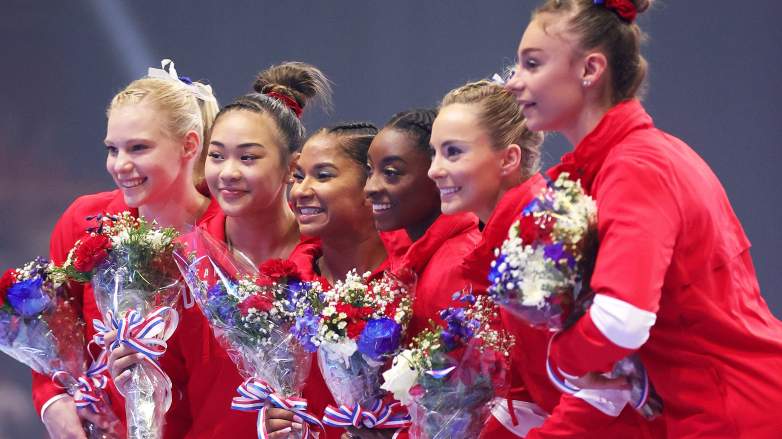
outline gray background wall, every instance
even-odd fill
[[[169,0],[33,2],[21,0],[2,0],[0,17],[0,267],[11,267],[48,250],[48,235],[57,217],[76,196],[114,187],[104,168],[105,105],[116,91],[167,56],[175,59],[180,74],[209,79],[222,103],[248,90],[256,71],[281,60],[303,60],[321,67],[335,83],[335,111],[330,115],[312,111],[304,120],[311,130],[325,123],[346,119],[369,119],[381,125],[392,113],[413,106],[433,106],[446,91],[464,82],[488,76],[512,61],[519,38],[536,1],[414,1],[372,2],[353,0],[306,2]],[[782,302],[779,251],[782,241],[778,167],[782,129],[780,122],[782,51],[781,3],[769,0],[748,3],[723,0],[661,0],[640,22],[651,37],[644,51],[651,65],[649,94],[646,103],[658,126],[684,139],[706,159],[723,183],[753,245],[753,254],[763,294],[777,316],[782,315]],[[29,401],[29,377],[23,367],[0,355],[0,437],[35,437],[43,434]],[[556,135],[547,140],[545,162],[550,166],[569,147]]]

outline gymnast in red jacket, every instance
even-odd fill
[[[515,76],[507,84],[523,108],[530,130],[560,132],[574,147],[550,173],[569,172],[580,178],[583,188],[597,201],[599,250],[591,285],[597,296],[587,314],[553,340],[551,355],[556,380],[566,378],[578,386],[589,387],[600,381],[598,373],[609,370],[616,361],[637,350],[664,404],[663,415],[670,438],[778,438],[782,432],[782,422],[775,408],[782,405],[782,323],[774,318],[760,294],[749,248],[749,242],[718,179],[704,161],[685,142],[657,129],[636,97],[647,67],[639,51],[641,34],[634,17],[645,10],[649,1],[546,1],[536,13],[521,39]]]
[[[380,231],[404,230],[413,242],[400,264],[411,269],[418,275],[412,318],[408,331],[409,337],[428,327],[430,319],[439,320],[438,311],[458,303],[451,300],[453,293],[462,290],[466,284],[460,266],[465,255],[473,250],[480,238],[477,217],[471,213],[462,213],[454,215],[443,215],[440,210],[440,197],[436,185],[427,175],[430,162],[429,145],[432,123],[436,115],[434,110],[421,109],[401,112],[393,116],[371,143],[368,154],[368,178],[364,191],[372,205],[375,224]]]
[[[483,224],[483,238],[476,249],[465,257],[464,265],[465,275],[476,292],[485,292],[488,285],[487,277],[494,252],[506,237],[511,224],[523,208],[545,184],[542,176],[538,173],[541,137],[529,131],[513,95],[501,86],[487,81],[479,81],[454,89],[444,97],[432,130],[431,145],[435,153],[428,173],[440,190],[441,206],[443,213],[475,212]],[[516,337],[516,344],[511,353],[511,389],[506,403],[498,404],[482,436],[494,438],[499,437],[557,438],[564,437],[649,437],[648,426],[632,409],[626,409],[618,418],[609,417],[581,400],[569,395],[561,395],[547,379],[545,368],[546,350],[551,334],[547,331],[534,328],[502,311],[502,325]]]
[[[109,107],[107,131],[105,142],[107,150],[106,169],[115,181],[118,190],[82,196],[72,203],[58,221],[51,236],[50,255],[55,264],[62,264],[76,241],[84,236],[87,228],[93,226],[86,218],[103,213],[117,213],[126,211],[155,220],[162,225],[181,229],[209,218],[220,208],[195,187],[203,179],[203,140],[210,127],[218,107],[209,87],[199,83],[187,84],[175,77],[145,78],[134,81],[114,97]],[[73,400],[45,376],[33,373],[33,400],[51,437],[85,438]],[[94,332],[92,319],[101,319],[90,284],[72,284],[72,292],[86,322],[85,337],[90,341]],[[114,409],[120,419],[124,419],[124,401],[110,384],[109,391]],[[179,412],[184,407],[175,396],[171,412]],[[175,430],[179,427],[171,424],[167,428]]]

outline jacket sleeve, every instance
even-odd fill
[[[582,376],[591,371],[609,371],[616,361],[627,356],[645,343],[656,320],[662,286],[672,258],[673,251],[680,228],[681,216],[672,188],[676,181],[666,177],[663,164],[647,158],[623,157],[604,164],[604,168],[595,183],[595,194],[598,210],[599,250],[591,285],[596,294],[594,301],[587,313],[572,327],[555,337],[551,350],[552,363],[566,376]]]
[[[571,395],[564,394],[550,415],[541,426],[530,430],[524,438],[529,439],[554,439],[596,437],[636,437],[637,431],[635,427],[628,425],[623,435],[620,423],[625,423],[624,419],[611,417],[602,413],[585,402]]]
[[[56,223],[50,238],[50,259],[56,264],[61,265],[67,258],[68,253],[76,240],[73,233],[75,226],[73,219],[73,204]],[[48,376],[32,371],[32,397],[34,406],[37,412],[43,417],[43,412],[52,403],[66,395],[62,389],[54,384]],[[83,288],[81,284],[71,283],[67,292],[72,295],[78,308],[81,309]]]

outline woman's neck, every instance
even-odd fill
[[[258,264],[269,259],[286,259],[297,245],[300,237],[298,226],[293,213],[288,207],[283,198],[277,208],[266,209],[259,213],[251,215],[230,217],[226,217],[225,230],[226,241],[231,249],[240,252],[251,259],[254,264]]]
[[[413,225],[406,227],[405,229],[408,235],[413,242],[421,238],[437,219],[441,215],[441,211],[438,209],[428,217],[422,221]]]
[[[571,143],[573,147],[577,146],[589,133],[595,129],[606,113],[612,106],[609,99],[601,99],[600,102],[585,105],[569,127],[561,130],[566,139]]]
[[[521,184],[527,180],[522,177],[520,169],[515,172],[516,173],[511,174],[501,180],[498,191],[493,199],[487,201],[483,209],[475,212],[481,223],[486,224],[499,203],[508,190]]]
[[[205,212],[209,204],[209,198],[203,195],[191,184],[187,182],[181,189],[168,192],[164,200],[143,205],[138,208],[140,215],[149,220],[153,220],[163,227],[172,227],[178,230],[183,231],[185,227],[195,225],[198,220]]]
[[[372,228],[352,233],[346,233],[338,237],[325,236],[321,237],[323,256],[317,261],[321,274],[331,283],[339,279],[343,279],[350,270],[355,268],[359,274],[369,271],[373,271],[382,264],[387,257],[386,251],[378,232]]]

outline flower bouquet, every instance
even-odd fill
[[[319,282],[303,282],[294,262],[276,259],[268,261],[261,266],[260,272],[250,264],[231,258],[225,246],[198,229],[185,237],[187,253],[177,253],[177,261],[194,297],[210,324],[216,337],[225,349],[245,380],[237,390],[239,395],[233,399],[232,409],[259,412],[257,425],[259,437],[267,437],[265,417],[268,406],[292,411],[305,421],[302,432],[291,432],[292,437],[318,437],[310,425],[322,430],[319,419],[307,411],[307,401],[300,397],[311,367],[312,353],[298,341],[298,320],[313,316],[320,311],[321,287]]]
[[[575,323],[588,309],[594,295],[589,286],[597,252],[597,209],[594,200],[584,193],[579,182],[571,180],[567,172],[563,172],[523,209],[520,217],[510,228],[508,237],[495,252],[496,258],[491,264],[489,293],[493,300],[509,312],[533,326],[553,331],[560,331]],[[595,390],[579,389],[560,378],[549,369],[549,375],[560,390],[581,398],[608,415],[617,416],[628,402],[649,420],[661,413],[662,403],[652,390],[645,368],[636,354],[619,361],[607,376],[613,378],[625,376],[630,384],[630,390],[617,389]]]
[[[407,407],[413,420],[408,432],[412,438],[440,439],[460,437],[478,437],[489,415],[495,397],[502,394],[506,388],[509,351],[514,339],[503,331],[492,328],[491,323],[498,318],[497,308],[484,296],[475,297],[470,294],[456,293],[454,298],[466,303],[467,308],[451,308],[441,311],[440,315],[447,327],[439,327],[432,323],[432,328],[424,331],[414,338],[409,349],[402,352],[394,358],[393,367],[383,374],[384,381],[383,388],[393,393],[394,397]]]
[[[108,380],[96,367],[89,367],[85,356],[84,326],[72,298],[67,293],[65,279],[58,277],[53,264],[42,258],[37,258],[20,268],[7,270],[0,280],[0,350],[39,373],[49,376],[60,387],[73,397],[77,408],[90,411],[89,418],[97,422],[84,421],[85,432],[90,439],[124,437],[121,424],[107,403],[107,394],[103,391]]]
[[[125,396],[128,437],[134,439],[161,438],[164,416],[171,403],[171,381],[159,365],[158,358],[166,352],[166,340],[173,334],[178,322],[178,314],[174,307],[183,289],[178,270],[173,258],[178,232],[172,228],[160,228],[154,223],[135,218],[127,211],[115,216],[101,215],[93,218],[96,224],[83,239],[76,242],[61,270],[71,280],[92,283],[97,304],[104,316],[104,321],[93,320],[96,331],[95,342],[105,348],[100,360],[105,367],[108,351],[124,345],[144,355],[144,362],[132,367],[129,379],[116,384],[119,391]],[[117,337],[109,346],[105,346],[104,335],[111,330],[117,330]]]
[[[317,334],[309,337],[317,347],[318,364],[324,379],[339,407],[327,407],[323,420],[327,425],[340,428],[367,429],[397,429],[405,426],[410,422],[406,412],[398,403],[387,404],[385,391],[381,389],[381,372],[387,362],[400,348],[412,311],[414,277],[407,269],[395,275],[387,272],[379,279],[371,280],[369,272],[359,276],[354,269],[347,274],[345,281],[338,281],[331,290],[325,293],[325,306],[321,313]]]

